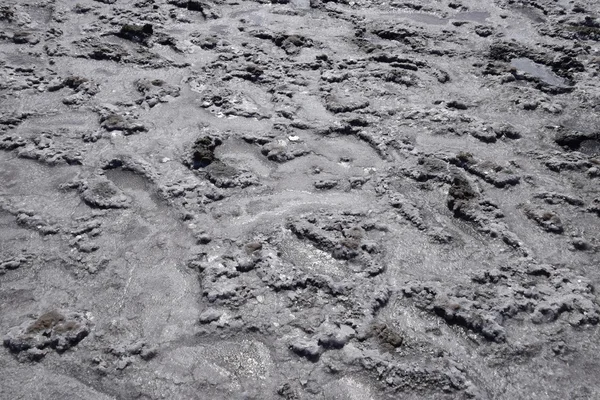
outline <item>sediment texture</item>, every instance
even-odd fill
[[[316,0],[239,1],[235,0],[5,0],[0,5],[0,327],[2,337],[0,398],[96,399],[599,399],[600,304],[597,295],[600,237],[600,5],[594,0],[329,1]]]

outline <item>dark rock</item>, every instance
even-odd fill
[[[154,32],[152,24],[137,25],[129,24],[124,24],[117,35],[122,38],[136,42],[147,44],[148,41]]]
[[[277,162],[285,162],[294,159],[295,157],[294,155],[286,145],[281,143],[278,141],[272,141],[263,145],[261,149],[261,153],[266,156],[269,160]]]
[[[24,227],[38,231],[41,235],[52,235],[56,234],[60,232],[60,228],[50,222],[45,220],[39,215],[32,211],[28,210],[19,210],[16,214],[16,223]]]
[[[586,171],[594,165],[583,154],[574,152],[573,153],[557,154],[553,156],[548,158],[544,163],[547,168],[555,172],[570,171]]]
[[[233,167],[226,164],[219,160],[216,160],[207,165],[205,169],[208,175],[209,180],[219,187],[228,187],[235,186],[234,180],[239,174],[238,170]]]
[[[290,344],[290,349],[299,356],[304,357],[313,362],[318,361],[321,355],[321,349],[316,341],[311,341],[299,339]]]
[[[469,108],[465,103],[455,100],[454,100],[447,102],[446,105],[449,108],[451,108],[459,110],[466,110]]]

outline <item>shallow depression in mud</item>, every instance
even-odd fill
[[[550,85],[557,86],[567,86],[568,82],[564,79],[555,74],[550,68],[542,64],[537,63],[528,58],[516,58],[511,61],[511,66],[515,67],[518,70],[524,72],[540,79],[544,82]]]
[[[166,205],[156,192],[156,190],[147,178],[135,172],[118,169],[111,169],[104,172],[106,177],[113,181],[120,189],[129,194],[132,194],[143,208],[152,208],[168,210]]]
[[[471,11],[469,12],[461,12],[456,14],[452,19],[463,21],[468,21],[481,23],[485,23],[490,17],[490,13],[485,11]]]

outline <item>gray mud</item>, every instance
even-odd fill
[[[0,323],[0,398],[5,399],[588,399],[600,399],[600,305],[596,289],[600,283],[600,7],[597,1],[417,1],[393,2],[306,0],[250,1],[228,0],[7,0],[0,3]]]
[[[563,87],[567,85],[567,80],[555,74],[550,67],[535,62],[527,58],[516,58],[511,61],[511,65],[517,69],[517,71],[530,75],[535,78],[538,78],[546,84],[559,87]]]

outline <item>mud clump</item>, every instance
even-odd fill
[[[189,157],[184,160],[184,164],[189,168],[197,170],[198,169],[205,168],[217,160],[214,152],[217,147],[222,144],[222,140],[218,138],[213,138],[206,136],[197,139],[191,147]]]
[[[523,316],[531,323],[536,324],[558,322],[575,327],[588,324],[595,325],[600,322],[599,308],[594,295],[594,289],[587,280],[575,277],[570,271],[553,266],[518,264],[513,266],[507,266],[500,270],[485,271],[473,277],[474,287],[458,286],[452,290],[441,292],[434,286],[413,285],[403,289],[405,296],[416,301],[417,305],[436,314],[451,324],[459,325],[480,335],[487,340],[500,343],[505,342],[511,331],[518,332],[517,328],[508,329],[503,325],[509,320]],[[543,288],[549,288],[547,292],[539,291]],[[494,301],[500,295],[501,302]]]
[[[0,275],[4,274],[8,271],[16,270],[17,269],[28,266],[32,264],[34,256],[30,254],[25,253],[3,259],[0,262]]]
[[[454,177],[448,193],[447,206],[456,216],[468,219],[470,218],[470,209],[473,201],[478,197],[478,193],[473,188],[470,182],[464,177],[457,174]]]
[[[115,114],[111,114],[101,118],[100,123],[102,127],[109,131],[122,131],[126,135],[130,135],[139,132],[144,132],[148,130],[143,124],[134,122],[128,118],[121,115]]]
[[[313,362],[315,362],[319,360],[322,351],[319,345],[315,342],[310,342],[302,340],[299,340],[290,345],[290,349],[299,356],[304,357]]]
[[[91,207],[100,209],[121,208],[125,208],[129,207],[131,203],[131,199],[124,194],[113,182],[103,176],[100,176],[81,181],[75,181],[64,185],[64,189],[77,189],[83,201]]]
[[[384,323],[376,323],[371,326],[370,330],[369,335],[374,337],[378,339],[381,344],[382,348],[390,352],[394,351],[404,343],[404,338],[402,334],[394,327]]]
[[[136,89],[145,97],[136,101],[139,104],[146,103],[149,107],[153,107],[160,103],[166,103],[170,100],[180,96],[181,89],[177,86],[171,85],[160,79],[156,79],[152,80],[148,79],[142,79],[135,82]]]
[[[64,352],[75,346],[82,340],[88,336],[91,328],[91,324],[87,318],[81,314],[77,313],[66,313],[66,315],[58,311],[53,310],[39,316],[36,320],[24,323],[20,326],[12,328],[5,336],[3,342],[5,347],[18,356],[21,361],[29,360],[32,361],[39,361],[48,353],[48,349],[53,349],[60,353]]]
[[[369,106],[369,100],[356,94],[351,93],[347,93],[340,91],[336,91],[326,97],[325,102],[326,100],[326,108],[330,111],[334,113],[341,113],[350,112],[365,108]]]
[[[454,158],[450,159],[450,162],[464,169],[470,173],[479,177],[485,181],[492,184],[498,188],[502,188],[519,184],[521,177],[512,172],[510,168],[507,168],[490,161],[478,160],[470,153],[460,153]]]
[[[530,219],[537,223],[541,228],[549,232],[560,234],[564,232],[564,228],[560,218],[559,218],[557,214],[552,211],[541,209],[537,209],[531,205],[525,205],[524,208],[525,215]]]
[[[222,188],[246,187],[258,184],[258,179],[252,174],[238,169],[220,160],[215,154],[215,149],[223,143],[221,139],[217,137],[204,136],[197,139],[188,151],[186,156],[182,162],[185,166],[203,176],[216,187]]]

